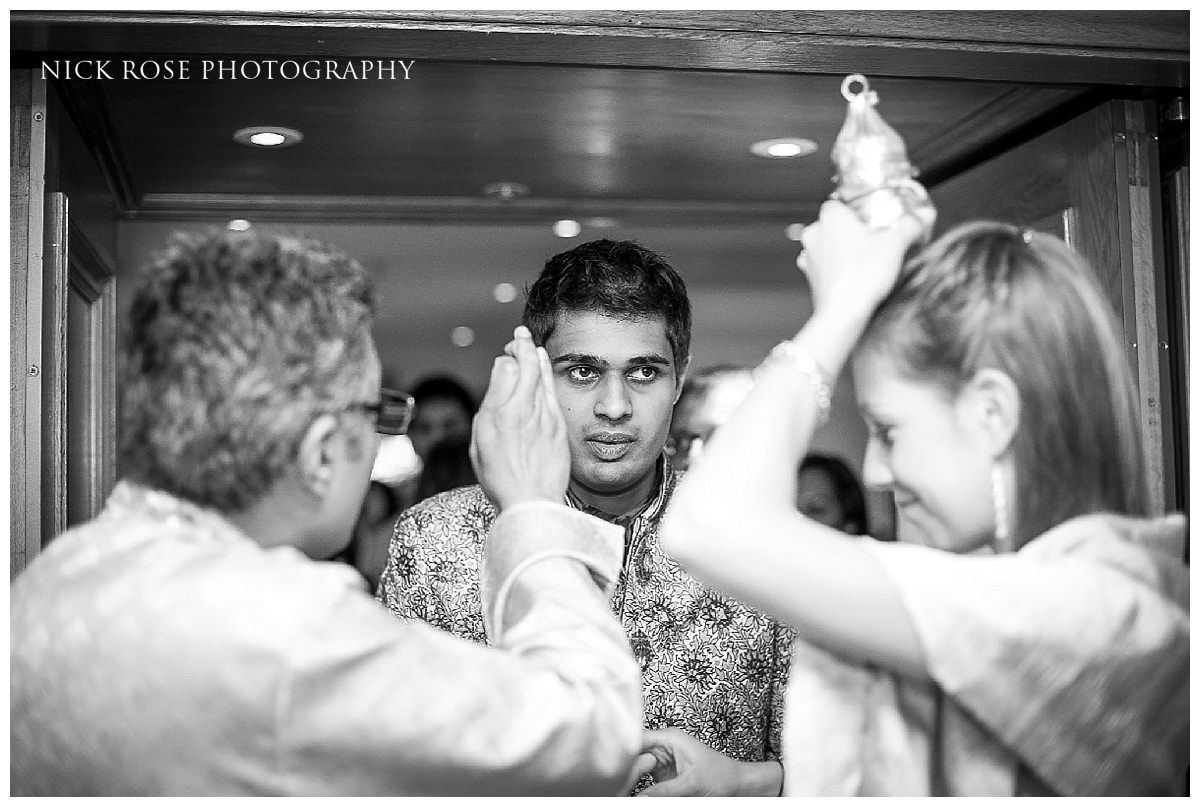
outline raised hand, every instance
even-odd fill
[[[819,220],[805,228],[801,238],[804,248],[802,267],[811,284],[815,310],[827,309],[871,312],[895,285],[907,250],[924,232],[928,223],[906,214],[886,228],[873,229],[866,225],[851,208],[841,202],[830,200],[822,205]]]
[[[505,347],[505,354],[496,358],[487,391],[474,420],[470,452],[476,475],[489,498],[502,510],[524,501],[544,500],[562,502],[568,484],[570,467],[565,425],[554,392],[550,362],[543,348],[534,346],[528,328],[520,326],[514,330],[514,339]]]

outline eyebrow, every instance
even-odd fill
[[[555,357],[550,361],[555,365],[563,363],[586,364],[598,367],[608,367],[609,363],[604,359],[593,354],[577,353],[566,353]],[[657,365],[667,367],[671,366],[671,360],[663,355],[654,353],[631,357],[625,362],[626,366]]]

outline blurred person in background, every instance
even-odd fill
[[[411,391],[415,405],[412,422],[409,428],[408,436],[418,456],[425,462],[434,446],[442,440],[455,437],[469,439],[476,406],[474,397],[461,382],[447,375],[434,375],[426,377],[414,385]]]
[[[416,470],[394,485],[400,513],[427,497],[433,479],[444,479],[449,457],[444,454],[435,461],[436,469],[422,487],[422,479],[435,447],[444,441],[469,441],[472,429],[472,419],[476,411],[475,398],[464,384],[449,375],[440,373],[423,377],[413,388],[414,412],[407,439],[416,457]],[[460,465],[458,478],[466,477]]]
[[[437,494],[462,487],[476,484],[477,480],[469,454],[470,438],[454,436],[441,440],[430,449],[420,475],[417,488],[418,502]]]
[[[796,505],[798,510],[809,518],[850,535],[868,534],[867,512],[863,487],[850,467],[843,459],[831,454],[808,453],[801,463],[797,475]]]
[[[675,469],[686,470],[703,455],[704,446],[719,426],[728,420],[754,386],[754,372],[752,368],[731,364],[720,364],[705,368],[688,377],[674,409],[666,449]],[[831,454],[811,453],[802,461],[797,474],[796,506],[805,515],[850,534],[866,534],[868,522],[865,493],[855,474],[843,460]]]
[[[754,385],[752,368],[728,364],[709,366],[688,376],[674,408],[666,448],[674,468],[685,471],[702,453],[704,444],[718,426],[726,421]]]

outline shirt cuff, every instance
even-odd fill
[[[624,529],[562,504],[546,501],[532,501],[518,504],[503,511],[496,519],[486,539],[481,584],[485,620],[489,634],[499,625],[498,615],[502,614],[514,585],[523,571],[539,561],[551,558],[570,558],[582,563],[605,596],[610,596],[619,574],[624,544]]]

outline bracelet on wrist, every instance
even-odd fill
[[[831,390],[814,358],[806,351],[799,347],[791,340],[783,340],[768,353],[767,361],[783,365],[805,377],[812,389],[816,405],[815,421],[817,426],[823,425],[829,418],[831,406]]]

